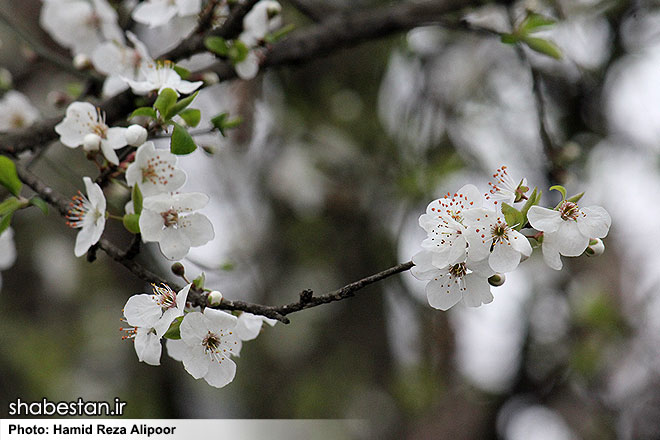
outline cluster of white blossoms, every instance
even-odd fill
[[[127,333],[123,338],[133,340],[138,359],[150,365],[159,366],[162,349],[161,340],[166,337],[168,354],[177,361],[181,361],[185,369],[196,379],[204,378],[209,385],[220,388],[231,382],[235,376],[236,365],[232,358],[239,356],[243,341],[255,339],[259,333],[264,322],[272,326],[276,321],[263,317],[244,312],[237,317],[229,313],[207,307],[202,311],[186,308],[186,299],[193,284],[189,284],[176,294],[168,285],[157,286],[153,285],[153,295],[140,294],[130,297],[124,308],[125,321],[132,327],[119,329]],[[214,291],[209,296],[218,296],[220,292]]]
[[[259,55],[253,50],[263,44],[265,37],[277,29],[281,26],[281,6],[277,1],[271,0],[260,0],[243,19],[243,31],[238,38],[249,50],[244,60],[240,61],[235,64],[235,69],[239,77],[243,79],[252,79],[257,75],[259,68]]]
[[[413,257],[414,267],[410,270],[417,279],[428,281],[426,289],[429,305],[445,311],[461,301],[467,306],[476,307],[493,301],[490,285],[501,285],[505,273],[515,270],[520,262],[532,255],[533,245],[541,246],[545,261],[552,268],[558,270],[562,267],[560,256],[578,256],[584,253],[591,255],[602,253],[604,248],[601,239],[607,235],[611,222],[610,215],[601,207],[579,207],[578,202],[582,194],[567,199],[564,187],[551,187],[562,192],[563,199],[553,210],[538,206],[541,196],[536,187],[529,196],[525,178],[518,183],[508,175],[507,169],[503,166],[492,176],[496,181],[490,183],[491,189],[483,196],[474,185],[467,184],[454,193],[431,202],[419,219],[419,224],[427,233],[427,237],[422,243],[423,250]],[[514,206],[518,203],[522,205],[518,210]],[[486,203],[493,206],[484,207]]]

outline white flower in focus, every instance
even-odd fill
[[[187,193],[183,194],[160,194],[144,198],[143,210],[140,216],[139,224],[142,237],[145,242],[158,242],[162,255],[171,260],[179,260],[186,256],[191,247],[201,246],[214,238],[213,226],[207,217],[202,214],[192,212],[205,206],[209,200],[208,195],[201,193]]]
[[[230,359],[230,355],[235,355],[240,342],[235,332],[238,318],[228,313],[210,308],[206,308],[203,313],[197,312],[188,313],[184,318],[180,326],[181,342],[171,341],[167,343],[168,352],[174,359],[182,361],[185,369],[196,379],[204,378],[209,385],[219,388],[228,384],[233,380],[236,370],[236,364]]]
[[[199,14],[201,11],[201,0],[148,0],[139,4],[133,11],[131,16],[137,22],[145,24],[154,27],[165,25],[176,16],[185,17]]]
[[[103,86],[103,96],[112,96],[129,88],[129,86],[121,77],[137,80],[141,73],[141,69],[149,64],[154,63],[146,47],[133,33],[127,32],[126,34],[129,40],[133,43],[133,47],[128,47],[117,41],[108,41],[98,45],[92,54],[91,59],[95,69],[108,76]]]
[[[490,182],[488,183],[491,188],[486,195],[486,199],[492,198],[495,204],[505,203],[511,206],[519,197],[518,190],[519,186],[527,186],[527,182],[525,178],[521,182],[517,182],[509,176],[506,165],[501,167],[502,168],[497,169],[495,174],[491,175],[495,179],[495,183]]]
[[[131,296],[124,307],[124,314],[129,325],[136,327],[153,328],[158,338],[160,338],[166,333],[174,319],[180,316],[183,316],[187,298],[191,285],[189,284],[176,293],[168,285],[164,284],[160,286],[153,285],[153,295],[141,294]]]
[[[167,150],[156,150],[153,142],[148,141],[138,148],[134,162],[127,168],[126,175],[126,181],[129,186],[138,185],[144,197],[148,197],[154,195],[167,192],[171,192],[181,187],[186,182],[186,175],[184,171],[176,167],[177,157]]]
[[[266,35],[272,32],[281,26],[281,6],[277,1],[271,0],[262,0],[255,4],[248,14],[246,14],[243,20],[243,32],[239,35],[239,39],[247,46],[251,48],[257,46],[263,39]]]
[[[55,130],[60,136],[60,141],[66,146],[72,148],[85,144],[85,137],[89,134],[93,134],[98,135],[101,139],[100,148],[108,162],[118,166],[119,160],[115,150],[121,148],[127,145],[125,136],[126,128],[120,127],[109,128],[105,122],[105,116],[101,113],[100,109],[95,108],[91,103],[83,102],[74,102],[68,106],[63,121],[55,126]]]
[[[73,228],[81,228],[76,238],[74,251],[75,257],[84,256],[91,246],[98,242],[103,232],[106,218],[105,216],[106,202],[104,195],[99,185],[92,182],[89,177],[82,177],[86,188],[87,197],[80,192],[72,198],[69,211],[66,216],[68,225]]]
[[[7,269],[13,265],[16,259],[16,249],[15,244],[13,238],[14,233],[12,228],[10,227],[3,231],[0,235],[0,271]]]
[[[464,223],[468,228],[466,232],[466,239],[469,245],[469,252],[470,258],[479,261],[487,258],[490,266],[495,272],[503,273],[512,271],[518,266],[522,255],[529,257],[533,251],[526,237],[516,230],[508,226],[503,216],[493,211],[481,208],[469,210],[464,213]]]
[[[0,131],[7,131],[25,128],[33,124],[39,117],[39,112],[30,102],[26,96],[19,92],[10,90],[0,100]]]
[[[134,347],[139,361],[154,366],[159,366],[162,349],[160,339],[153,328],[144,327],[128,328],[120,328],[121,331],[125,331],[127,335],[122,337],[123,340],[133,339]]]
[[[89,1],[75,0],[45,0],[40,17],[40,24],[51,36],[54,40],[64,47],[71,49],[74,55],[79,54],[91,55],[93,51],[98,45],[107,40],[124,41],[124,35],[117,23],[117,12],[104,0],[93,0]]]
[[[528,215],[529,224],[536,229],[543,232],[542,250],[546,264],[556,270],[560,270],[562,266],[560,255],[567,256],[579,256],[584,252],[592,238],[603,238],[608,234],[611,223],[611,217],[604,208],[596,206],[581,208],[576,203],[565,200],[554,210],[533,205],[529,210]]]
[[[242,312],[238,317],[238,321],[236,329],[236,334],[239,339],[243,341],[247,341],[255,339],[260,334],[263,322],[273,327],[277,321],[260,315],[256,315],[246,312]]]
[[[418,279],[427,281],[426,292],[429,304],[434,308],[445,311],[461,301],[467,306],[475,307],[492,302],[493,298],[487,279],[494,274],[485,261],[475,262],[469,260],[450,265],[444,268],[438,268],[432,262],[432,252],[422,251],[417,254],[412,259],[415,264],[410,272]]]
[[[171,88],[178,93],[189,94],[193,92],[203,84],[203,81],[190,82],[182,79],[174,69],[172,62],[159,62],[148,64],[141,68],[141,74],[142,80],[134,80],[126,76],[120,77],[128,83],[135,94],[144,95],[155,90],[159,93],[166,88]]]
[[[463,224],[463,213],[469,209],[480,208],[483,202],[481,194],[474,185],[465,185],[452,195],[448,193],[446,197],[431,202],[427,207],[426,213],[421,215],[419,219],[420,226],[427,232],[428,236],[422,243],[423,248],[432,252],[433,264],[437,267],[444,267],[465,260],[467,243],[465,234],[466,228]]]

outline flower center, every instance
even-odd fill
[[[23,127],[26,125],[26,121],[24,117],[22,115],[18,114],[13,114],[10,121],[10,126],[15,129],[18,129]]]
[[[491,235],[493,239],[493,245],[499,243],[503,243],[508,241],[508,233],[509,227],[505,224],[498,220],[496,224],[491,227]]]
[[[221,363],[226,357],[227,348],[222,348],[222,339],[223,334],[218,335],[210,331],[209,330],[207,334],[202,341],[202,345],[204,348],[205,352],[209,357],[212,362],[216,362]],[[233,334],[230,331],[229,334]]]
[[[168,309],[177,307],[176,297],[176,293],[167,285],[163,283],[161,286],[157,286],[154,284],[152,284],[154,294],[153,297],[155,301],[160,307],[164,309]]]
[[[107,139],[107,134],[108,126],[103,123],[96,123],[92,128],[93,133],[96,134],[103,139]]]
[[[467,268],[465,263],[459,263],[455,265],[454,265],[449,268],[449,274],[453,276],[453,277],[460,278],[464,277],[467,273]]]
[[[179,218],[178,217],[178,212],[173,209],[161,213],[161,215],[163,219],[165,227],[176,226],[177,226]]]
[[[577,204],[566,200],[564,200],[560,205],[558,209],[560,213],[563,220],[576,220],[579,214],[579,209]]]

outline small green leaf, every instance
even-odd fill
[[[191,72],[187,69],[175,64],[172,69],[184,80],[188,78],[190,76]]]
[[[518,27],[519,33],[523,35],[540,30],[539,28],[548,26],[553,25],[557,22],[553,19],[534,12],[528,12],[528,15]]]
[[[153,119],[157,119],[157,114],[155,110],[153,108],[149,107],[140,107],[133,111],[133,112],[129,118],[129,119],[132,118],[141,116],[148,117]]]
[[[523,218],[521,212],[509,205],[505,203],[503,203],[501,208],[508,226],[512,228],[519,227],[522,222]]]
[[[22,187],[22,183],[18,177],[15,166],[14,162],[5,156],[0,156],[0,184],[9,190],[14,196],[19,196]]]
[[[563,186],[559,185],[555,185],[549,188],[550,191],[554,190],[559,191],[562,195],[562,201],[566,199],[566,190]]]
[[[264,37],[264,41],[269,44],[273,44],[279,41],[295,29],[295,24],[290,24],[283,27],[269,34]]]
[[[15,197],[9,197],[0,204],[0,216],[3,216],[7,214],[11,214],[23,206],[20,200]]]
[[[526,202],[522,207],[521,212],[522,222],[517,229],[520,230],[527,222],[527,214],[530,208],[538,203],[537,196],[537,189],[536,186]]]
[[[123,218],[123,224],[126,229],[130,232],[136,234],[140,232],[139,223],[140,214],[126,214]]]
[[[239,40],[235,40],[229,49],[229,50],[227,55],[234,65],[246,59],[249,52],[249,48],[245,44]]]
[[[134,210],[134,213],[139,215],[141,213],[143,205],[143,196],[139,187],[137,183],[133,186],[132,193],[132,198]]]
[[[0,234],[1,234],[10,226],[13,213],[11,213],[2,217],[0,221]]]
[[[227,56],[229,52],[229,46],[223,38],[215,36],[211,36],[204,40],[204,44],[207,49],[216,54],[222,56]]]
[[[180,316],[174,319],[174,320],[167,331],[163,336],[164,337],[168,339],[172,339],[175,340],[181,339],[180,330],[180,326],[184,316]]]
[[[185,109],[178,114],[186,123],[190,127],[196,127],[199,123],[201,119],[201,113],[199,109]]]
[[[521,39],[516,35],[508,33],[503,33],[500,35],[500,39],[502,43],[513,45],[518,43]]]
[[[48,215],[49,210],[48,205],[44,200],[36,196],[33,196],[29,201],[30,204],[40,209],[44,215]]]
[[[540,38],[526,36],[521,39],[529,48],[539,53],[547,55],[558,60],[562,58],[562,53],[560,49],[553,43],[547,40],[545,40]]]
[[[158,96],[154,104],[154,108],[158,110],[161,116],[166,119],[168,114],[170,110],[175,104],[177,100],[178,96],[174,90],[169,88],[165,88]]]
[[[198,277],[193,280],[193,285],[198,289],[202,289],[204,288],[205,280],[205,274],[203,271]]]
[[[221,113],[212,118],[210,121],[214,127],[218,129],[222,135],[222,136],[226,136],[226,130],[237,127],[242,123],[242,119],[240,116],[233,119],[229,120],[229,113]]]
[[[567,201],[571,202],[576,203],[582,198],[585,193],[583,192],[580,193],[575,195],[567,199]]]
[[[196,91],[195,93],[187,97],[180,100],[170,107],[168,111],[165,115],[165,119],[170,119],[177,114],[178,114],[189,105],[190,105],[197,95],[198,95],[199,91]]]
[[[194,151],[197,147],[194,141],[186,129],[177,123],[173,123],[174,127],[171,139],[171,143],[170,148],[172,153],[178,155],[185,155],[190,153]]]

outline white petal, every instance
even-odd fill
[[[557,230],[564,221],[561,218],[561,214],[557,211],[541,207],[535,205],[530,208],[527,215],[528,220],[532,227],[539,231],[548,232],[553,232]]]
[[[184,369],[196,379],[199,379],[203,377],[207,374],[209,368],[212,363],[210,359],[206,353],[200,343],[199,347],[195,347],[187,352],[187,357],[183,358]]]
[[[144,208],[139,219],[139,225],[142,238],[144,242],[149,242],[160,241],[163,234],[164,220],[160,214]]]
[[[560,254],[566,256],[580,256],[586,249],[589,242],[589,237],[584,236],[580,231],[577,222],[572,220],[564,221],[556,233],[556,247]]]
[[[561,270],[562,266],[560,255],[555,242],[557,233],[552,234],[544,234],[544,237],[542,245],[542,249],[544,260],[548,266],[555,270]]]
[[[200,87],[203,83],[203,81],[190,82],[182,79],[176,87],[176,90],[184,94],[189,94],[193,92]]]
[[[181,16],[194,15],[200,13],[201,9],[201,0],[175,0],[176,5],[178,10],[178,15]]]
[[[204,315],[208,321],[209,330],[215,333],[220,333],[224,330],[232,329],[236,327],[238,321],[236,317],[226,312],[219,310],[214,309],[207,307],[204,311]]]
[[[119,165],[119,159],[111,144],[106,140],[102,140],[101,145],[101,150],[104,156],[108,161],[110,163],[114,165]]]
[[[97,113],[95,108],[92,104],[85,102],[74,102],[68,106],[66,112],[64,120],[55,126],[55,130],[60,136],[60,142],[66,146],[73,148],[82,145],[85,135],[92,132],[92,124],[95,124],[97,120]]]
[[[102,190],[98,184],[92,182],[91,178],[85,176],[83,179],[85,186],[88,199],[95,208],[100,212],[105,212],[106,206],[106,200]]]
[[[234,379],[236,371],[236,364],[227,356],[225,359],[219,362],[211,362],[208,368],[208,370],[204,378],[208,384],[214,387],[219,388],[223,387],[230,383]]]
[[[434,308],[446,311],[460,301],[462,297],[462,292],[457,289],[450,289],[450,284],[452,281],[449,276],[438,277],[438,280],[431,280],[426,287],[426,291],[429,304]]]
[[[161,26],[168,23],[177,13],[177,9],[175,5],[169,6],[163,2],[158,3],[144,2],[139,4],[133,11],[131,15],[133,19],[137,22],[149,25],[151,27]]]
[[[102,235],[105,223],[105,217],[101,216],[95,219],[91,218],[88,213],[84,218],[83,226],[77,235],[74,250],[75,257],[79,257],[85,255],[91,246],[97,243]]]
[[[210,241],[215,237],[214,233],[213,226],[209,219],[203,214],[195,213],[184,217],[184,218],[179,221],[180,230],[183,231],[190,241],[190,246],[194,247],[203,245]]]
[[[477,261],[472,260],[468,259],[466,264],[468,269],[469,269],[475,273],[479,276],[486,279],[495,274],[495,271],[491,267],[489,263],[488,259],[485,259]]]
[[[185,315],[180,327],[180,332],[182,340],[187,344],[191,346],[199,346],[208,333],[209,329],[207,320],[201,312],[192,312]]]
[[[127,128],[121,127],[113,127],[108,129],[106,134],[107,140],[106,140],[110,148],[114,150],[121,148],[128,145],[126,137]]]
[[[168,339],[167,338],[166,343],[167,352],[169,356],[178,361],[182,361],[184,357],[189,357],[189,351],[193,348],[189,346],[181,339],[176,340]]]
[[[159,244],[161,253],[169,260],[179,260],[185,257],[188,253],[191,247],[189,238],[184,234],[182,230],[177,230],[171,227],[163,229]]]
[[[159,337],[148,329],[138,327],[134,342],[136,353],[139,360],[150,365],[156,366],[160,365],[160,360],[162,349]]]
[[[611,223],[611,218],[605,209],[599,206],[594,206],[592,207],[586,207],[581,209],[581,213],[577,220],[578,222],[578,226],[582,234],[590,238],[603,238],[608,234]]]
[[[510,243],[515,250],[528,258],[532,252],[532,248],[528,239],[524,235],[519,232],[515,230],[511,230],[508,234],[509,234]]]
[[[185,308],[186,303],[190,288],[191,288],[192,284],[188,284],[179,291],[176,296],[176,300],[177,308],[181,311],[181,315],[180,316],[182,315]]]
[[[134,327],[139,327],[152,328],[155,323],[161,318],[162,312],[161,308],[153,299],[151,295],[145,294],[140,294],[131,296],[124,307],[124,316],[126,317],[128,324]]]
[[[440,275],[438,268],[432,265],[431,261],[432,253],[428,251],[421,251],[413,256],[412,260],[415,265],[411,268],[411,272],[413,276],[420,280],[429,280]]]
[[[258,56],[253,52],[255,51],[250,51],[244,60],[240,62],[236,63],[234,67],[238,76],[244,80],[249,80],[255,78],[259,71],[259,60]]]
[[[156,335],[160,338],[168,331],[173,321],[178,317],[183,315],[183,311],[176,308],[170,308],[165,311],[162,315],[160,319],[153,325],[154,330],[156,331]]]
[[[238,322],[236,328],[236,333],[239,338],[244,341],[254,340],[258,336],[260,332],[262,327],[263,321],[262,317],[247,312],[243,312],[238,318]]]
[[[471,184],[467,184],[458,190],[457,194],[464,194],[469,206],[473,208],[480,208],[483,204],[483,195],[476,186]],[[468,202],[474,202],[471,204]]]
[[[515,250],[509,243],[499,243],[494,246],[493,252],[490,254],[489,261],[489,265],[495,272],[502,273],[509,272],[515,269],[519,264],[521,257],[520,253]]]
[[[478,307],[483,304],[487,304],[493,301],[493,297],[487,279],[481,277],[475,274],[469,274],[464,277],[464,281],[466,285],[466,290],[463,296],[463,301],[466,306],[471,307]]]

